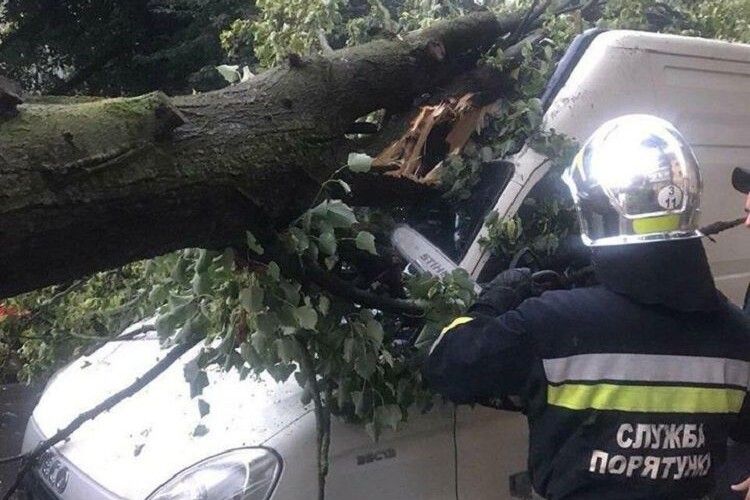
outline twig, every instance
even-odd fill
[[[1,500],[9,500],[20,485],[24,477],[31,469],[42,454],[58,443],[66,439],[86,422],[95,418],[102,413],[111,409],[123,400],[135,394],[145,387],[167,369],[184,354],[199,342],[201,338],[197,337],[178,345],[171,350],[158,362],[130,385],[109,397],[93,408],[80,414],[67,426],[48,439],[39,443],[34,450],[22,456],[23,464],[14,481]],[[0,463],[6,460],[10,461],[19,459],[19,457],[12,457],[8,459],[3,459]]]
[[[517,26],[514,32],[510,35],[510,40],[516,41],[520,39],[520,37],[527,25],[532,14],[535,10],[538,4],[539,0],[532,0],[532,3],[525,13],[521,21]]]
[[[330,441],[330,411],[324,404],[321,398],[321,389],[318,383],[317,376],[315,370],[313,358],[308,349],[300,343],[300,348],[302,353],[301,360],[302,368],[306,375],[309,383],[313,401],[316,420],[318,463],[318,500],[325,500],[325,488],[329,465],[328,460]]]
[[[551,4],[553,0],[545,0],[541,5],[537,5],[540,0],[534,0],[533,3],[526,12],[523,19],[522,19],[513,32],[506,40],[510,43],[516,43],[529,29],[541,27],[537,22]]]
[[[25,458],[26,454],[21,454],[13,456],[0,458],[0,465],[5,465],[3,464],[11,463],[17,461],[22,460]]]
[[[126,334],[121,334],[119,337],[105,339],[109,341],[114,341],[133,340],[136,336],[150,332],[155,330],[154,324],[150,323],[146,323],[138,328]]]
[[[313,282],[334,295],[346,298],[365,307],[383,310],[391,312],[421,316],[425,313],[425,306],[422,302],[408,299],[400,299],[387,296],[376,295],[366,290],[361,289],[331,273],[325,271],[315,262],[307,258],[304,263],[304,272]]]
[[[67,287],[60,291],[38,306],[34,312],[34,313],[27,317],[25,317],[23,321],[25,325],[31,324],[35,320],[51,305],[69,293],[78,289],[85,284],[86,280],[80,279],[82,280],[77,280]]]
[[[699,230],[704,236],[708,237],[711,241],[716,242],[711,236],[732,228],[736,227],[742,224],[746,219],[745,217],[741,217],[736,219],[728,221],[718,221],[707,225],[700,228]]]
[[[528,44],[533,45],[541,41],[546,36],[540,28],[532,31],[525,37],[523,39],[504,49],[503,52],[506,58],[511,61],[519,60],[521,58],[523,47]]]

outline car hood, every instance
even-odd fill
[[[180,471],[205,458],[233,448],[260,445],[311,410],[300,403],[300,389],[293,380],[278,384],[270,378],[240,380],[237,371],[209,370],[209,385],[200,397],[210,405],[210,413],[201,419],[197,398],[191,400],[190,387],[183,375],[185,365],[196,357],[200,347],[196,346],[138,394],[124,400],[111,410],[86,423],[67,441],[57,446],[57,450],[78,469],[115,495],[127,498],[143,498]],[[69,424],[74,418],[130,384],[167,353],[155,338],[111,342],[91,355],[79,359],[60,371],[50,382],[33,414],[30,427],[36,427],[43,437],[48,437]],[[200,424],[208,433],[195,432]],[[27,442],[25,448],[35,445]]]

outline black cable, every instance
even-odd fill
[[[455,499],[459,500],[458,472],[458,454],[457,431],[457,406],[453,403],[453,418],[452,427],[453,441],[454,463],[454,487]]]

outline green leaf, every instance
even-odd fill
[[[467,290],[474,290],[474,283],[466,270],[462,268],[458,268],[451,272],[451,277],[454,282],[461,288]]]
[[[384,336],[384,332],[381,324],[377,320],[371,319],[366,324],[366,335],[372,340],[376,347],[379,347],[382,343]]]
[[[307,306],[302,306],[295,309],[294,314],[295,317],[302,328],[313,330],[316,327],[318,319],[317,313],[313,307]]]
[[[239,293],[239,301],[242,307],[249,313],[253,314],[262,311],[264,308],[264,289],[257,285],[250,285],[249,287],[242,289]]]
[[[319,257],[319,249],[318,245],[314,241],[310,241],[310,244],[307,253],[308,257],[313,261],[317,261]]]
[[[153,286],[150,292],[148,298],[150,302],[156,304],[160,304],[164,303],[167,299],[168,295],[166,288],[162,284],[158,284]]]
[[[173,293],[169,295],[168,303],[169,307],[174,311],[183,306],[185,306],[191,302],[192,302],[193,298],[191,295],[178,295]]]
[[[243,75],[239,71],[239,65],[220,65],[215,68],[219,73],[228,83],[232,84],[236,83],[240,81]]]
[[[294,248],[298,253],[301,253],[308,249],[310,244],[309,239],[306,233],[301,229],[295,226],[289,227],[289,229]]]
[[[389,404],[376,407],[373,412],[373,420],[378,428],[384,428],[388,427],[395,431],[402,418],[402,413],[400,407],[394,404]]]
[[[271,312],[269,313],[261,313],[256,316],[255,320],[255,324],[258,331],[268,336],[274,335],[279,327],[279,320],[275,313]]]
[[[368,252],[374,255],[378,255],[375,246],[375,240],[374,236],[370,233],[366,231],[359,231],[355,239],[355,244],[357,248]]]
[[[355,361],[354,366],[355,371],[363,378],[367,380],[372,376],[376,369],[376,361],[375,357],[373,353],[368,351],[359,356]]]
[[[344,340],[343,349],[343,358],[346,362],[350,363],[352,361],[357,341],[353,338],[349,337]]]
[[[339,409],[343,408],[351,399],[351,395],[348,389],[347,379],[343,378],[338,381],[337,396],[337,401]]]
[[[485,224],[490,225],[497,223],[499,219],[499,214],[497,210],[493,210],[486,216],[485,220]]]
[[[298,327],[298,321],[295,316],[295,311],[296,307],[289,306],[288,304],[283,304],[275,311],[279,321],[279,323],[283,333],[294,333],[296,328]]]
[[[242,70],[242,77],[240,81],[241,82],[245,82],[249,80],[255,76],[250,69],[249,66],[246,65],[241,68]]]
[[[327,208],[327,214],[326,219],[330,222],[333,227],[340,228],[350,228],[356,221],[356,217],[351,207],[339,200],[333,200],[328,203]]]
[[[326,254],[330,256],[335,254],[337,249],[337,244],[336,239],[333,232],[324,232],[319,236],[318,240],[318,244],[321,251]]]
[[[191,317],[185,320],[182,326],[176,334],[174,339],[175,343],[181,343],[186,341],[192,337],[195,330],[193,324]]]
[[[312,390],[310,384],[305,384],[303,388],[303,391],[300,397],[300,401],[303,406],[307,406],[312,400]]]
[[[160,339],[164,339],[171,336],[174,332],[176,328],[177,323],[176,319],[174,315],[169,313],[165,313],[158,316],[155,322],[155,327],[157,335]]]
[[[244,360],[249,362],[253,357],[252,349],[251,345],[247,342],[243,342],[240,346],[240,354],[241,356]]]
[[[228,271],[233,270],[235,262],[235,251],[230,246],[223,251],[221,258],[221,264],[224,269]]]
[[[170,336],[174,333],[178,326],[182,325],[187,319],[193,315],[196,309],[195,304],[189,299],[183,301],[184,297],[172,295],[169,301],[170,309],[165,313],[159,315],[155,322],[156,331],[159,338],[166,338]]]
[[[351,391],[351,398],[354,405],[355,413],[357,416],[364,417],[366,413],[366,408],[364,394],[362,391]]]
[[[297,283],[292,283],[285,281],[279,285],[283,292],[285,297],[286,301],[295,306],[299,303],[301,297],[300,294],[300,290],[301,286]]]
[[[259,353],[264,353],[267,347],[268,343],[269,337],[260,331],[256,331],[251,335],[250,340],[253,348]],[[247,357],[243,355],[243,358],[248,359],[249,353]]]
[[[252,251],[259,255],[263,255],[264,251],[263,247],[259,244],[256,238],[250,231],[246,231],[246,240],[248,248]]]
[[[299,357],[300,353],[299,345],[297,343],[292,337],[283,337],[275,341],[278,357],[285,363],[290,363]]]
[[[384,349],[385,350],[382,350],[381,354],[383,361],[391,367],[395,366],[394,365],[394,361],[393,357],[390,352]]]
[[[180,252],[178,259],[171,272],[170,276],[172,280],[178,283],[182,282],[186,276],[186,272],[189,262],[185,257],[185,251]]]
[[[331,301],[326,295],[320,295],[318,302],[318,309],[323,316],[327,316],[330,310]]]
[[[197,296],[206,295],[210,294],[212,285],[212,281],[209,276],[207,272],[196,272],[191,282],[193,293]]]
[[[324,259],[324,263],[326,267],[327,270],[332,270],[335,266],[338,261],[338,257],[336,256],[329,256]]]
[[[276,282],[280,280],[281,273],[278,264],[272,261],[266,266],[266,275]]]
[[[287,380],[292,373],[296,370],[296,366],[293,364],[286,364],[282,363],[277,365],[269,366],[267,369],[268,373],[273,377],[276,382],[283,382]]]
[[[201,274],[208,270],[214,255],[214,253],[204,249],[200,249],[198,252],[198,258],[195,265],[195,271],[197,274]]]
[[[320,218],[316,218],[314,226],[318,230],[318,234],[327,233],[325,232],[330,232],[335,234],[335,229],[332,224],[328,221]]]
[[[301,371],[297,371],[295,372],[294,373],[294,377],[300,387],[303,388],[308,384],[308,380],[306,375]]]
[[[373,158],[366,154],[360,153],[350,153],[348,156],[347,165],[349,169],[353,172],[357,172],[362,173],[370,171],[373,162]]]

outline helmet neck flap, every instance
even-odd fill
[[[713,280],[701,239],[694,238],[683,240],[657,242],[641,245],[600,246],[592,248],[592,261],[599,281],[607,288],[617,293],[625,295],[639,303],[665,306],[671,309],[687,312],[715,311],[720,305],[720,297]]]

